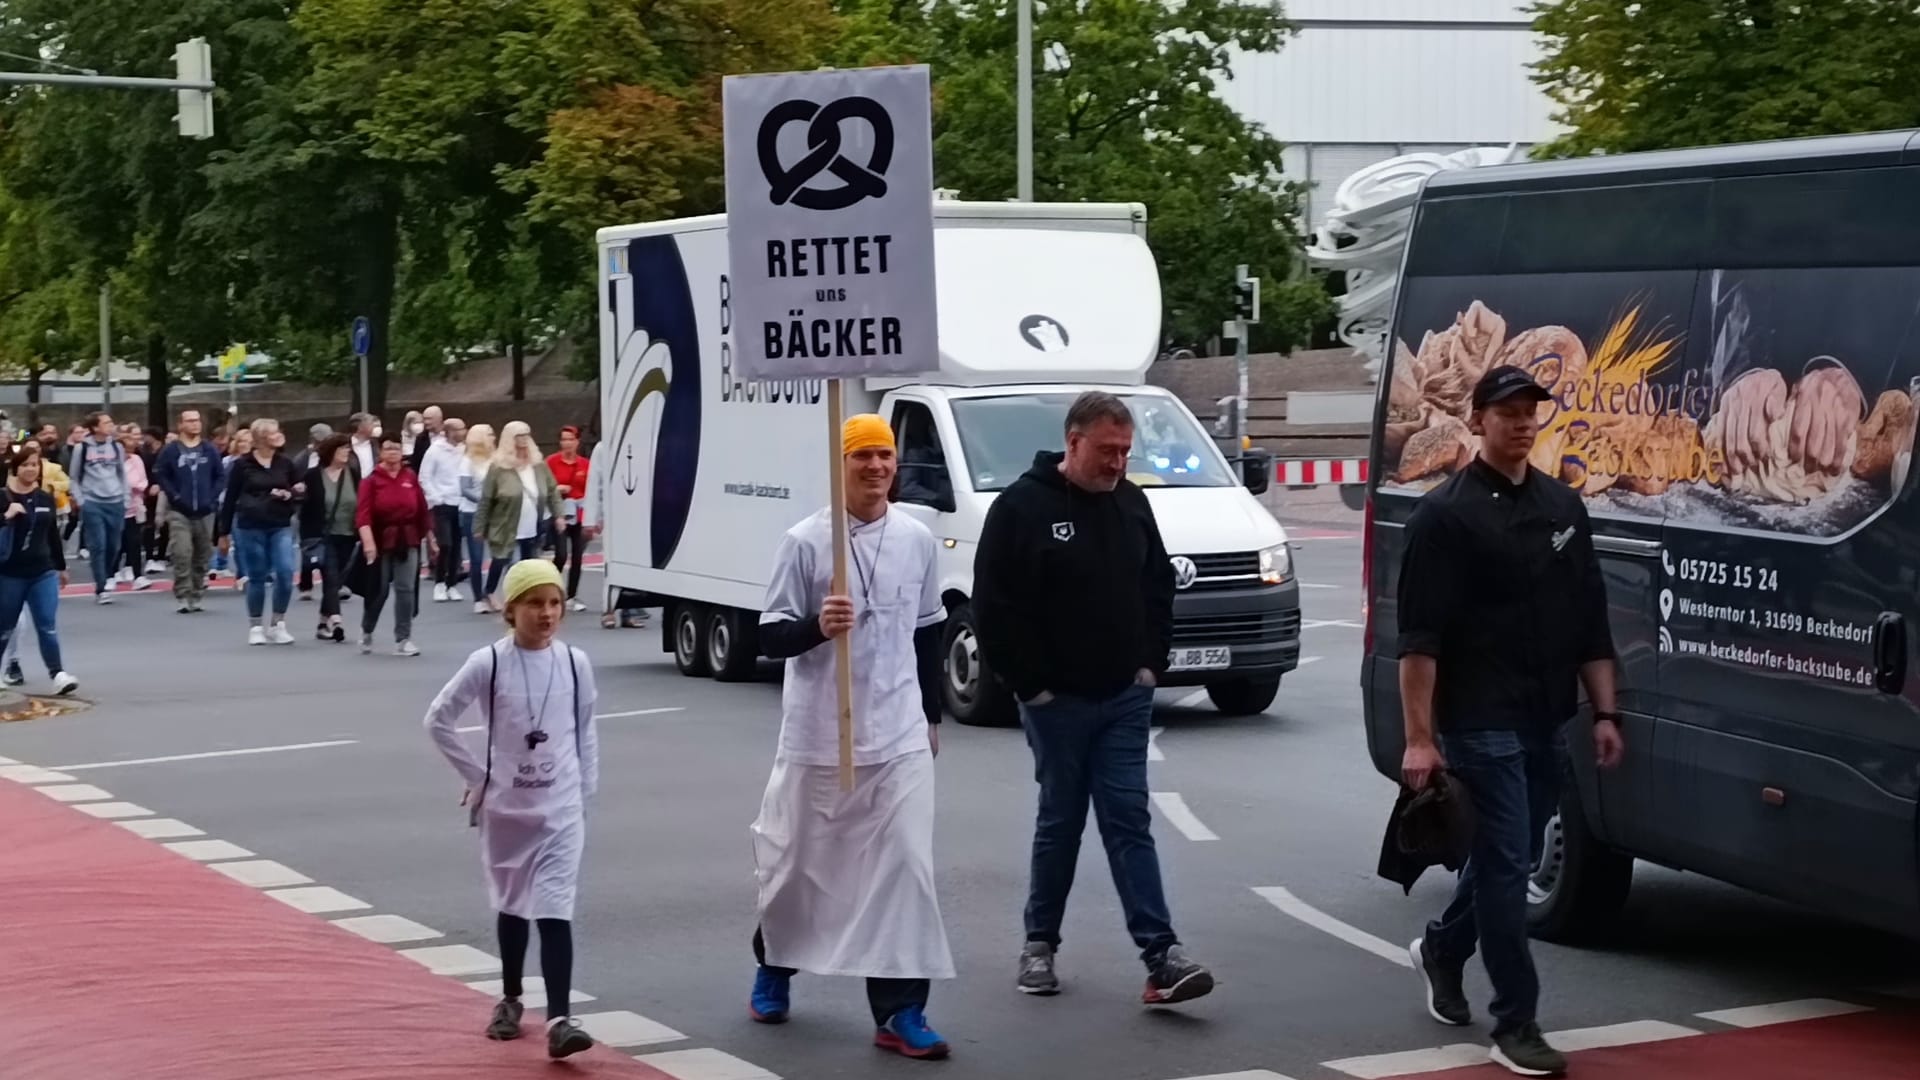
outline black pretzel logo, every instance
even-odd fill
[[[759,163],[770,186],[770,199],[776,206],[790,203],[801,208],[824,211],[846,209],[865,198],[885,196],[888,187],[884,178],[894,147],[894,133],[889,114],[879,103],[865,96],[852,96],[829,102],[825,107],[801,98],[781,103],[766,114],[756,136]],[[863,167],[841,156],[840,122],[849,119],[864,119],[874,132],[871,159]],[[784,167],[777,148],[778,134],[792,122],[808,122],[807,140],[808,152],[790,168]],[[824,171],[842,180],[842,186],[825,190],[805,186]]]

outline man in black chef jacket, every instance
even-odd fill
[[[1472,793],[1479,825],[1448,909],[1410,947],[1415,970],[1424,978],[1429,1013],[1443,1024],[1464,1025],[1472,1021],[1462,982],[1463,967],[1478,945],[1494,991],[1492,1059],[1520,1075],[1562,1075],[1567,1063],[1543,1038],[1535,1021],[1539,984],[1529,950],[1526,920],[1528,879],[1541,854],[1545,826],[1557,810],[1568,719],[1577,711],[1576,677],[1594,705],[1592,736],[1599,765],[1615,766],[1624,750],[1617,722],[1615,662],[1604,589],[1584,502],[1576,492],[1528,464],[1539,429],[1539,405],[1551,396],[1519,367],[1496,366],[1473,389],[1471,426],[1483,445],[1471,464],[1422,498],[1406,529],[1407,551],[1399,579],[1400,677],[1405,726],[1404,781],[1414,791],[1424,788],[1439,769],[1452,772]]]

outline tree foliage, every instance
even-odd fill
[[[1646,0],[1547,0],[1534,5],[1535,26],[1546,42],[1546,58],[1536,65],[1535,79],[1560,107],[1554,118],[1572,129],[1539,151],[1552,156],[1634,151],[1920,126],[1920,17],[1910,0]]]

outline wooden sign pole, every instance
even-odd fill
[[[844,422],[843,381],[835,377],[827,383],[830,465],[830,495],[833,561],[829,594],[839,596],[848,595],[847,568],[848,528],[842,443],[842,429]],[[838,694],[838,737],[840,789],[844,793],[854,789],[852,685],[849,632],[834,639]]]

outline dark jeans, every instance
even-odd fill
[[[320,616],[323,621],[342,613],[340,591],[345,585],[354,560],[363,557],[357,536],[330,534],[319,540],[319,563],[321,578]]]
[[[60,591],[59,572],[50,570],[34,578],[0,577],[0,652],[18,631],[23,608],[30,610],[42,658],[51,677],[64,670],[56,625]]]
[[[1042,705],[1021,705],[1021,719],[1034,757],[1040,790],[1025,921],[1027,940],[1057,945],[1091,803],[1108,857],[1109,866],[1130,934],[1150,967],[1178,940],[1172,928],[1150,823],[1146,762],[1154,691],[1136,685],[1106,701],[1060,696]]]
[[[878,978],[869,977],[866,981],[870,1007],[876,1026],[884,1026],[895,1014],[908,1007],[917,1005],[924,1009],[929,999],[930,981],[925,979]],[[791,977],[797,973],[796,969],[770,966],[766,963],[764,939],[760,928],[756,927],[752,940],[752,948],[757,963],[773,972]]]
[[[1440,735],[1441,747],[1449,769],[1471,792],[1478,821],[1468,861],[1460,872],[1454,896],[1441,917],[1426,928],[1424,948],[1436,963],[1457,968],[1473,956],[1478,943],[1495,995],[1489,1009],[1495,1021],[1494,1034],[1502,1034],[1534,1021],[1540,988],[1529,948],[1526,920],[1528,881],[1543,852],[1544,828],[1557,810],[1565,748],[1564,733],[1525,735],[1510,731],[1472,731]]]
[[[110,590],[113,584],[114,570],[122,542],[125,523],[125,502],[120,500],[110,501],[97,500],[82,503],[79,514],[82,524],[82,544],[87,551],[96,594]]]
[[[540,540],[537,535],[532,538],[516,540],[516,549],[507,557],[494,556],[488,568],[485,594],[490,596],[496,593],[505,574],[515,562],[536,557],[539,551]]]
[[[366,598],[361,626],[363,634],[372,635],[390,594],[394,605],[395,642],[410,640],[413,618],[417,610],[420,551],[417,547],[381,552],[372,569],[377,573],[377,587]]]
[[[584,536],[584,527],[577,522],[562,527],[555,525],[556,568],[562,571],[567,577],[566,595],[569,600],[576,599],[583,567],[586,542]]]
[[[433,566],[433,579],[435,584],[451,586],[459,584],[461,564],[461,514],[458,506],[433,506],[431,510],[435,535],[439,548],[439,555]]]
[[[484,571],[487,549],[485,538],[475,534],[473,527],[475,511],[459,511],[459,528],[466,544],[469,581],[473,600],[479,602],[486,596]]]

